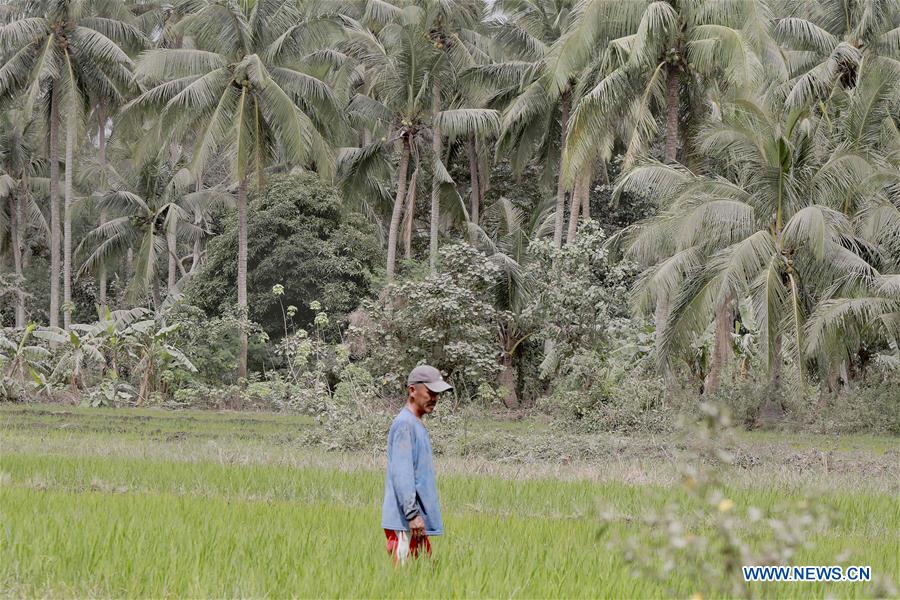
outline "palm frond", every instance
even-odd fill
[[[139,48],[147,45],[149,41],[141,30],[132,24],[119,19],[96,16],[81,17],[78,22],[80,26],[89,28],[96,31],[121,46],[123,45],[130,48]]]
[[[135,76],[140,79],[146,79],[154,82],[173,78],[202,75],[214,70],[227,66],[227,59],[218,53],[195,49],[156,49],[145,51],[139,55],[135,68]]]
[[[489,109],[466,108],[440,111],[434,118],[434,124],[441,129],[442,134],[452,137],[461,138],[471,135],[486,136],[498,135],[500,128],[500,116],[498,111]]]
[[[831,53],[840,41],[833,35],[809,20],[795,17],[790,17],[779,20],[774,29],[775,36],[782,42],[793,42],[801,49],[809,49],[826,55]]]
[[[595,142],[604,138],[612,127],[612,122],[621,117],[626,101],[632,94],[629,72],[624,68],[619,68],[605,77],[589,92],[582,97],[576,105],[570,120],[564,159],[570,174],[578,170],[595,155]]]
[[[50,29],[48,21],[41,17],[25,17],[0,26],[0,48],[7,49],[13,49],[28,45],[32,43],[36,40],[41,40],[50,33]]]
[[[772,368],[776,360],[782,360],[775,353],[776,339],[780,334],[781,320],[787,304],[788,292],[782,280],[782,258],[778,255],[773,255],[754,281],[751,287],[751,299],[755,320],[760,330],[760,344],[764,351],[765,364],[767,368]]]

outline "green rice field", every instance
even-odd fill
[[[690,505],[669,464],[635,443],[617,456],[563,464],[455,455],[451,449],[436,458],[446,535],[433,540],[434,556],[397,570],[391,566],[379,524],[383,485],[383,459],[378,451],[351,453],[325,452],[300,442],[302,430],[318,426],[306,417],[253,414],[0,405],[0,594],[6,597],[652,597],[711,595],[705,582],[677,568],[664,579],[634,569],[617,540],[634,538],[652,562],[658,549],[651,528],[643,519],[675,501]],[[775,435],[748,435],[740,442],[765,460],[727,478],[727,492],[738,513],[751,505],[763,509],[804,500],[829,507],[834,516],[791,561],[798,565],[871,565],[875,583],[755,583],[747,591],[757,597],[866,597],[892,595],[900,578],[900,506],[897,493],[897,440],[886,438],[803,439],[803,448],[793,448]],[[792,458],[831,443],[824,460],[786,469]],[[494,428],[490,420],[481,422],[473,434],[488,445]],[[545,435],[539,427],[526,427],[522,437]],[[505,435],[516,435],[517,428],[498,423]]]

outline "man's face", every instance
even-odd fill
[[[431,414],[438,400],[439,394],[431,391],[423,384],[416,384],[408,386],[409,398],[412,402],[419,406],[423,414]]]

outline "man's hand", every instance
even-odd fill
[[[420,515],[409,521],[409,525],[411,537],[412,540],[418,540],[426,538],[425,528],[425,524],[423,519]]]

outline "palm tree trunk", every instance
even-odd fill
[[[467,148],[470,176],[470,219],[473,224],[478,225],[480,218],[480,193],[478,159],[474,135],[470,135],[468,141]]]
[[[133,277],[134,273],[134,253],[133,248],[129,247],[126,252],[125,265],[126,279],[129,280]]]
[[[486,195],[490,188],[490,166],[488,157],[490,152],[482,152],[482,156],[486,156],[487,165],[482,165],[479,161],[478,165],[479,185],[479,205],[484,206]],[[477,161],[479,156],[477,140],[476,140],[475,153],[476,159]]]
[[[49,170],[50,180],[49,184],[51,229],[50,236],[50,306],[49,323],[51,327],[58,327],[59,323],[60,297],[60,272],[61,268],[60,253],[61,240],[59,194],[59,172],[58,149],[59,109],[58,111],[59,95],[58,83],[54,81],[51,92],[49,147],[48,151],[50,163]]]
[[[25,230],[22,206],[24,204],[25,178],[20,179],[19,192],[13,199],[10,228],[16,286],[15,327],[19,329],[25,328],[25,299],[22,256],[23,256]]]
[[[593,174],[589,179],[581,203],[582,220],[586,221],[590,219],[590,198],[591,186],[593,182]],[[600,163],[601,170],[601,174],[605,174],[605,164],[602,160]]]
[[[67,123],[66,132],[65,167],[65,195],[64,218],[63,245],[64,252],[63,259],[63,308],[64,326],[67,330],[71,324],[72,310],[72,214],[74,201],[73,192],[74,150],[75,132],[74,127]]]
[[[594,163],[589,163],[585,169],[584,178],[580,196],[579,207],[583,206],[589,202],[590,191],[594,178]]]
[[[843,385],[845,389],[850,389],[851,385],[851,377],[848,366],[848,361],[845,359],[841,361],[840,368],[841,379],[843,380]]]
[[[440,129],[436,124],[433,128],[433,137],[432,146],[434,165],[432,175],[431,198],[430,233],[429,263],[432,275],[437,274],[438,252],[438,238],[440,211],[440,182],[437,177],[436,172],[438,163],[441,159],[441,150],[442,142]],[[441,109],[440,94],[440,84],[436,79],[433,84],[433,99],[432,114],[436,116]]]
[[[238,245],[237,293],[238,297],[238,309],[242,319],[240,338],[240,347],[238,377],[244,379],[247,375],[248,335],[244,322],[247,316],[247,217],[247,177],[245,176],[240,182],[238,190],[238,216],[239,222]]]
[[[504,403],[506,407],[511,409],[519,406],[519,400],[516,387],[517,381],[517,376],[513,358],[508,352],[504,351],[501,355],[501,361],[502,369],[499,376],[499,383],[504,392]]]
[[[200,238],[199,237],[193,241],[192,258],[192,264],[189,273],[192,274],[196,272],[200,265],[202,255]],[[200,217],[196,215],[194,224],[199,227],[201,223]]]
[[[609,185],[610,181],[609,176],[607,164],[605,160],[600,160],[600,167],[601,179],[604,185]]]
[[[419,172],[419,167],[418,160],[414,158],[415,166],[407,190],[406,211],[403,223],[404,231],[403,239],[404,245],[404,256],[405,260],[411,260],[411,241],[413,228],[414,210],[415,210],[417,186],[417,176]]]
[[[733,323],[732,303],[733,298],[730,294],[716,314],[713,352],[709,371],[704,388],[705,393],[713,394],[717,392],[721,378],[721,371],[727,363],[730,353],[731,346],[730,339]]]
[[[770,376],[771,385],[775,390],[779,390],[781,385],[782,367],[782,338],[780,333],[776,335],[774,342],[773,355],[773,359],[771,367]]]
[[[670,64],[667,67],[667,96],[666,121],[665,162],[671,163],[676,161],[679,132],[679,71],[677,66]]]
[[[569,106],[570,92],[567,90],[562,93],[560,148],[560,165],[558,179],[554,236],[553,241],[553,245],[557,248],[561,247],[563,239],[563,223],[565,215],[566,192],[563,177],[562,160],[565,150],[569,112]]]
[[[394,278],[396,266],[396,257],[398,230],[403,207],[406,196],[406,178],[408,169],[410,154],[409,144],[405,135],[402,139],[401,160],[398,171],[397,180],[397,190],[388,233],[387,266],[387,280],[389,284]]]
[[[580,213],[581,189],[581,181],[583,178],[580,174],[576,181],[575,187],[570,195],[569,204],[569,210],[568,225],[564,241],[567,245],[574,239],[577,229],[577,223]]]
[[[827,373],[823,381],[824,390],[831,393],[838,391],[840,380],[839,374],[834,364],[829,364]]]
[[[154,311],[157,316],[161,313],[162,303],[159,278],[156,273],[154,273],[150,291],[151,289],[151,299],[154,307]]]
[[[199,235],[193,242],[192,262],[190,272],[192,274],[196,272],[200,265],[202,255],[201,250],[201,239]],[[200,211],[197,209],[194,219],[194,225],[199,228],[202,224],[202,217]],[[202,191],[202,173],[197,175],[195,186],[195,191],[198,192]]]
[[[98,105],[98,157],[101,169],[105,169],[106,163],[106,138],[105,134],[106,118],[105,101],[101,100]],[[105,264],[100,264],[98,274],[98,299],[101,307],[105,307],[107,303],[107,273]],[[99,218],[101,227],[107,221],[107,214],[105,209],[101,209]],[[103,182],[105,183],[105,172]]]
[[[667,359],[664,355],[663,344],[663,333],[670,310],[669,298],[665,297],[657,298],[655,313],[655,348],[659,365],[667,387],[671,386],[674,381],[672,370]]]
[[[176,285],[177,279],[177,222],[173,219],[171,226],[167,229],[166,236],[168,259],[167,282],[167,294],[171,296]]]
[[[592,176],[590,167],[585,167],[578,177],[574,191],[571,196],[571,202],[568,227],[566,239],[566,243],[570,243],[575,239],[580,209],[587,201],[588,190]]]

